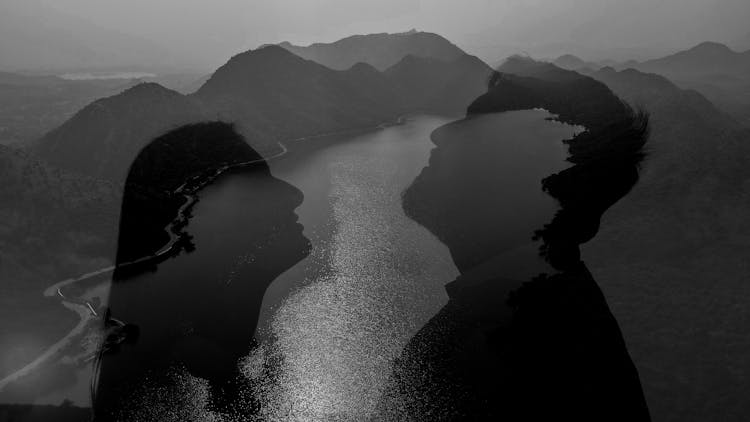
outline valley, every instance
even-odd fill
[[[0,73],[0,142],[0,210],[0,320],[11,321],[0,326],[0,414],[50,414],[61,401],[60,414],[80,415],[87,409],[125,420],[243,420],[243,414],[266,420],[434,420],[549,417],[553,411],[595,421],[605,411],[609,420],[741,420],[747,413],[749,343],[744,340],[747,265],[750,231],[741,211],[748,207],[747,54],[710,42],[654,60],[603,63],[565,55],[550,63],[517,54],[493,68],[434,32],[354,35],[334,42],[304,45],[282,42],[240,52],[210,73],[133,74],[141,79],[62,78],[15,73]]]

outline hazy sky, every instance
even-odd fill
[[[394,32],[414,28],[440,33],[460,45],[486,57],[514,50],[530,51],[534,54],[556,54],[560,49],[591,56],[648,55],[688,47],[704,40],[730,42],[747,36],[750,31],[750,1],[746,0],[375,0],[53,0],[0,0],[13,10],[28,11],[51,21],[64,14],[86,19],[100,27],[145,39],[180,56],[209,67],[219,64],[233,53],[265,43],[287,40],[304,44],[316,41],[330,41],[353,33]],[[47,16],[46,12],[53,9],[58,13]]]

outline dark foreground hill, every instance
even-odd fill
[[[442,60],[408,55],[384,72],[386,76],[402,96],[405,104],[412,110],[430,111],[439,113],[458,114],[463,114],[467,106],[477,97],[487,91],[487,80],[492,72],[491,68],[475,56],[464,55],[452,60]]]
[[[120,202],[120,189],[112,183],[75,175],[47,165],[20,151],[0,146],[0,262],[0,331],[0,345],[4,358],[0,363],[0,377],[6,377],[10,372],[30,362],[43,351],[44,347],[60,339],[60,333],[72,327],[78,316],[55,301],[43,296],[42,291],[57,281],[110,265],[114,254]],[[33,332],[36,340],[32,343],[17,341]],[[12,402],[13,397],[2,396]],[[4,388],[3,395],[11,392]]]
[[[749,134],[697,92],[681,89],[661,76],[632,70],[618,71],[606,68],[590,75],[605,83],[624,99],[647,108],[651,115],[651,135],[648,146],[649,153],[638,186],[604,216],[600,234],[582,249],[592,272],[599,282],[621,326],[631,354],[640,372],[645,394],[655,420],[670,421],[743,420],[750,411],[746,398],[750,394],[749,369],[750,342],[744,334],[750,328],[743,309],[750,295],[747,281],[750,276],[746,263],[750,250],[750,232],[745,215],[750,206]]]
[[[296,46],[286,42],[278,45],[299,56],[322,64],[332,69],[345,70],[360,62],[367,63],[382,71],[397,63],[407,55],[450,61],[465,55],[466,53],[446,39],[437,34],[417,31],[410,31],[405,33],[387,34],[387,33],[351,36],[332,43],[317,43],[307,46]]]

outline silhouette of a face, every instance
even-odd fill
[[[176,370],[208,381],[215,397],[231,401],[236,393],[237,362],[254,347],[253,337],[265,290],[275,278],[309,254],[310,243],[303,235],[295,210],[304,197],[298,189],[272,176],[262,160],[237,170],[230,170],[197,194],[199,200],[189,212],[193,214],[181,237],[190,239],[188,253],[167,254],[152,258],[150,263],[128,266],[128,262],[119,261],[110,294],[109,307],[111,314],[108,325],[110,332],[114,332],[103,356],[95,400],[98,419],[107,420],[126,410],[144,405],[137,402],[159,390],[159,384],[175,382],[169,375]],[[159,196],[142,196],[142,187],[131,184],[131,192],[126,186],[125,201],[133,194],[137,197],[123,212],[131,211],[145,218],[156,216],[166,206],[175,204],[168,196],[164,203],[159,203]],[[138,237],[123,233],[130,248],[137,244]],[[153,233],[139,233],[144,240],[156,237]],[[164,180],[155,177],[150,185],[158,186]],[[129,227],[139,222],[130,219]],[[173,400],[164,396],[166,404]]]
[[[541,180],[551,173],[567,167],[561,140],[572,135],[573,127],[543,120],[549,115],[542,111],[527,110],[510,113],[488,115],[465,119],[446,125],[434,131],[431,137],[436,146],[432,151],[430,161],[404,195],[404,207],[408,215],[431,231],[449,247],[456,265],[463,273],[501,254],[517,253],[520,247],[532,251],[530,255],[534,258],[533,248],[529,248],[534,230],[550,219],[558,206],[553,199],[541,191]]]
[[[508,169],[519,164],[523,150],[510,151],[514,159],[505,160],[497,144],[505,139],[479,134],[468,137],[445,136],[451,127],[438,129],[432,136],[436,145],[429,164],[403,196],[406,213],[435,234],[449,249],[462,275],[447,287],[451,302],[417,335],[401,357],[397,390],[411,392],[401,408],[415,409],[415,416],[436,412],[457,413],[470,420],[549,420],[553,419],[649,421],[648,411],[638,376],[619,329],[601,291],[580,258],[579,245],[595,236],[602,213],[629,192],[638,179],[638,167],[648,132],[648,117],[634,114],[582,136],[576,146],[584,150],[568,168],[537,174],[535,183],[525,184]],[[551,266],[519,278],[512,274],[519,261],[495,259],[509,252],[519,240],[530,242],[532,236],[541,243],[526,252],[532,256],[540,256]],[[525,217],[535,215],[533,193],[555,201],[547,217],[525,225]],[[497,114],[478,117],[482,119],[503,118]],[[513,192],[515,187],[525,187],[529,192]],[[419,374],[415,382],[408,377],[413,373]],[[472,118],[458,124],[472,124]],[[419,380],[430,379],[429,385]]]

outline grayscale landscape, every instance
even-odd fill
[[[744,421],[750,419],[750,224],[745,216],[750,206],[750,6],[745,0],[528,1],[344,0],[215,1],[135,0],[120,3],[85,0],[3,0],[0,6],[0,422],[169,421]]]

